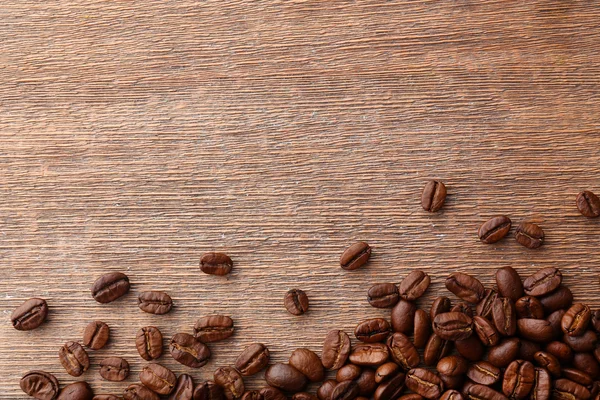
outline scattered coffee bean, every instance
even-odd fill
[[[157,363],[150,363],[143,368],[139,375],[139,378],[142,384],[158,394],[164,395],[168,395],[174,390],[177,380],[175,374],[169,369]]]
[[[456,341],[468,338],[473,332],[473,323],[471,318],[466,314],[459,312],[448,312],[446,313],[438,314],[433,321],[433,330],[441,339]]]
[[[388,348],[385,344],[377,343],[366,344],[365,342],[354,346],[349,356],[349,360],[354,364],[364,366],[376,367],[386,362],[389,357],[389,352]]]
[[[485,294],[485,289],[479,280],[467,274],[459,272],[455,272],[447,278],[445,284],[447,289],[463,300],[475,304],[479,303]]]
[[[168,313],[171,309],[173,305],[173,302],[171,298],[167,293],[158,291],[148,291],[140,294],[138,300],[138,305],[141,310],[145,312],[158,315],[162,315]]]
[[[440,210],[444,204],[446,198],[447,192],[445,185],[441,181],[435,180],[430,180],[425,186],[422,193],[421,199],[421,203],[422,207],[425,211],[432,212],[436,212]]]
[[[464,392],[467,399],[472,400],[509,400],[505,396],[491,388],[487,386],[478,384],[470,384]]]
[[[270,358],[270,354],[268,348],[260,343],[253,343],[244,349],[244,350],[238,357],[235,363],[235,368],[244,376],[250,376],[256,374],[268,365]]]
[[[488,361],[495,366],[501,368],[508,366],[509,364],[519,356],[519,354],[521,343],[519,339],[513,337],[511,338],[506,338],[501,341],[495,346],[491,347],[488,353]]]
[[[96,350],[103,348],[107,342],[109,338],[110,334],[110,330],[107,324],[101,321],[93,321],[88,324],[85,329],[83,335],[83,339],[82,343],[87,347],[91,349]]]
[[[369,289],[367,297],[368,302],[374,307],[379,308],[392,308],[398,301],[400,299],[398,289],[396,285],[392,283],[380,283],[374,285]]]
[[[576,369],[572,368],[564,368],[560,371],[564,378],[568,379],[587,387],[588,386],[592,385],[593,381],[592,377],[585,373]]]
[[[306,294],[303,290],[297,289],[290,289],[286,294],[284,298],[284,305],[288,312],[294,315],[298,316],[303,314],[308,310],[309,306],[309,302],[308,298]]]
[[[308,349],[302,348],[298,348],[292,352],[288,362],[291,366],[295,368],[307,377],[312,382],[318,382],[324,380],[324,369],[320,359],[315,353]]]
[[[421,368],[410,369],[406,375],[405,384],[411,390],[427,399],[438,399],[443,392],[443,384],[439,377],[431,371]]]
[[[338,382],[337,381],[332,379],[327,379],[329,380],[325,380],[317,390],[317,395],[320,400],[329,400],[334,389]],[[285,400],[285,398],[283,399],[276,399],[279,400]]]
[[[570,336],[579,336],[583,334],[588,327],[592,315],[589,307],[581,303],[576,303],[567,310],[562,319],[561,326],[564,333]]]
[[[513,302],[509,298],[503,297],[497,297],[492,306],[492,313],[493,321],[498,332],[504,336],[511,336],[515,335],[517,327],[517,319],[516,310]]]
[[[425,347],[423,354],[423,358],[425,366],[432,366],[436,364],[441,359],[446,356],[451,352],[452,346],[452,342],[443,339],[434,333],[430,337]]]
[[[124,390],[123,397],[124,400],[160,400],[159,396],[151,390],[145,386],[141,384],[131,384]]]
[[[545,348],[545,351],[551,354],[557,358],[562,364],[568,364],[572,362],[573,356],[573,352],[569,345],[558,341],[554,341],[547,344]]]
[[[57,398],[57,400],[92,400],[93,396],[93,392],[91,388],[87,382],[79,381],[70,384],[64,387]]]
[[[98,303],[109,303],[116,300],[127,293],[130,288],[129,278],[125,274],[118,272],[112,272],[103,275],[95,281],[91,289],[92,296]]]
[[[521,338],[520,341],[519,354],[518,358],[528,361],[533,362],[535,361],[534,356],[536,352],[542,350],[540,344]]]
[[[186,366],[193,368],[199,368],[205,365],[210,358],[211,354],[210,349],[202,342],[190,334],[184,333],[177,333],[172,338],[169,345],[169,349],[172,356],[176,361]]]
[[[404,369],[406,370],[417,367],[420,362],[420,357],[416,348],[407,336],[401,333],[394,333],[387,339],[387,345],[392,359]]]
[[[199,384],[195,387],[193,396],[193,400],[221,400],[226,399],[222,388],[214,382],[209,380]],[[263,394],[263,399],[265,400],[268,398]],[[283,398],[278,400],[284,400]],[[271,388],[275,390],[277,389]]]
[[[11,315],[11,321],[14,328],[18,330],[25,331],[36,329],[45,321],[48,313],[48,307],[46,302],[44,299],[36,298],[31,298],[15,309]]]
[[[428,313],[421,309],[416,309],[414,320],[413,341],[416,348],[424,348],[428,342],[431,332],[431,321],[429,317]]]
[[[460,302],[456,304],[450,309],[450,312],[456,312],[463,313],[472,318],[473,316],[473,311],[471,307],[468,303],[464,302]]]
[[[485,352],[485,347],[478,338],[477,335],[472,335],[466,339],[453,342],[455,348],[460,355],[471,361],[477,361],[482,359]]]
[[[552,383],[550,375],[545,369],[536,367],[534,370],[534,384],[532,389],[530,393],[530,398],[537,400],[550,399],[552,391]]]
[[[500,368],[496,367],[490,363],[485,361],[479,361],[471,364],[466,373],[466,376],[472,381],[478,384],[489,386],[493,385],[500,381],[502,375]]]
[[[464,358],[455,354],[450,356],[446,356],[439,360],[436,367],[437,371],[442,375],[451,376],[460,376],[466,374],[469,367],[468,361]]]
[[[549,372],[555,377],[560,377],[561,371],[560,361],[555,357],[551,354],[543,351],[539,351],[534,354],[534,359],[536,364],[541,367],[546,369]]]
[[[231,272],[233,264],[231,258],[227,255],[223,253],[210,252],[204,254],[201,258],[200,263],[200,267],[201,271],[205,273],[219,276],[223,276],[228,274]]]
[[[359,377],[355,381],[359,388],[359,396],[369,397],[373,394],[377,387],[377,383],[375,380],[375,371],[372,369],[366,368],[362,370],[362,371]]]
[[[568,379],[557,379],[554,383],[554,387],[553,398],[560,399],[578,399],[585,400],[591,397],[589,390],[585,387],[579,384]]]
[[[555,337],[554,332],[551,324],[547,320],[533,319],[519,319],[517,322],[519,332],[522,337],[529,340],[536,342],[547,342],[551,341]]]
[[[473,319],[473,326],[475,331],[477,335],[481,341],[485,346],[494,346],[498,343],[500,339],[500,335],[494,325],[488,320],[479,316],[475,316]]]
[[[194,386],[193,379],[190,375],[186,374],[181,374],[177,379],[176,385],[168,400],[193,400]]]
[[[226,339],[233,335],[234,331],[234,322],[230,317],[221,315],[212,315],[203,317],[197,320],[194,326],[194,336],[204,343],[210,343]]]
[[[386,380],[395,375],[400,371],[400,366],[394,362],[386,362],[378,367],[375,373],[375,379],[376,383],[380,383]]]
[[[287,364],[277,363],[268,367],[265,373],[265,380],[269,385],[287,392],[299,392],[303,390],[307,383],[307,378],[297,369]]]
[[[59,349],[59,359],[62,365],[70,375],[77,377],[81,375],[88,370],[90,363],[87,353],[83,347],[78,342],[68,342]]]
[[[574,368],[579,370],[591,376],[595,380],[600,377],[600,365],[596,359],[594,355],[587,353],[575,353],[573,358],[572,365]]]
[[[380,384],[377,388],[373,396],[373,400],[393,400],[398,398],[401,394],[404,389],[405,381],[406,377],[404,373],[399,372]]]
[[[455,390],[446,390],[442,395],[439,400],[464,400],[463,396],[459,391]]]
[[[146,360],[149,361],[157,359],[162,355],[163,349],[163,337],[159,329],[155,327],[150,326],[144,327],[139,330],[136,336],[136,347],[141,357]]]
[[[350,353],[351,347],[351,343],[350,339],[346,333],[340,330],[332,330],[328,332],[324,341],[322,353],[322,363],[325,368],[335,370],[341,368],[345,363]]]
[[[430,311],[430,318],[432,321],[434,320],[436,315],[442,313],[449,312],[451,308],[451,302],[449,298],[444,296],[441,296],[436,298],[432,304]]]
[[[553,291],[558,288],[562,281],[562,273],[556,268],[552,267],[548,267],[539,270],[524,281],[524,290],[527,295],[534,296],[543,296]]]
[[[544,316],[544,309],[542,304],[536,297],[530,296],[524,296],[515,301],[515,307],[517,315],[517,318],[525,318],[542,319]]]
[[[347,364],[340,368],[337,372],[335,378],[337,382],[340,382],[348,380],[357,380],[360,375],[362,371],[362,368],[356,365],[352,364]]]
[[[99,362],[100,368],[99,372],[102,377],[103,378],[109,381],[122,381],[126,379],[129,375],[129,363],[124,359],[120,357],[108,357]]]
[[[52,400],[56,398],[59,392],[59,383],[55,376],[47,372],[36,370],[32,370],[23,376],[20,381],[20,386],[23,392],[30,396],[40,400]]]
[[[478,235],[481,242],[488,244],[492,244],[497,242],[506,236],[510,230],[511,226],[511,220],[506,216],[495,216],[483,223],[480,227],[478,231]]]
[[[593,331],[587,330],[580,336],[571,336],[567,334],[563,335],[563,340],[573,351],[578,352],[592,352],[596,348],[598,343],[598,339],[597,334]]]
[[[352,400],[359,396],[359,388],[356,382],[352,381],[344,381],[337,384],[334,388],[331,394],[330,400]]]
[[[562,309],[566,309],[570,307],[573,300],[573,296],[571,290],[565,286],[561,285],[556,289],[547,295],[540,297],[538,297],[543,307],[546,314],[549,314],[558,310]]]
[[[421,297],[426,291],[430,284],[430,278],[428,274],[422,271],[413,271],[407,275],[407,276],[400,284],[398,289],[401,298],[408,301],[414,301]]]
[[[595,194],[590,191],[585,190],[581,192],[577,195],[576,202],[577,207],[581,214],[589,218],[595,218],[600,216],[600,200]]]
[[[537,248],[541,246],[544,240],[544,233],[541,227],[533,223],[527,222],[522,222],[517,228],[515,232],[515,238],[517,242],[523,246],[528,248],[533,249]]]
[[[495,274],[496,282],[498,288],[498,292],[502,297],[506,297],[510,299],[515,302],[522,297],[524,293],[523,284],[519,275],[515,269],[511,267],[504,267],[498,269]]]
[[[495,290],[491,289],[485,289],[483,299],[476,305],[476,314],[482,317],[487,319],[491,319],[492,315],[492,306],[494,302],[498,296],[498,294]]]
[[[394,332],[399,332],[407,334],[411,333],[414,327],[414,318],[417,308],[414,302],[410,302],[402,299],[393,307],[391,314],[391,322],[392,328]]]
[[[318,400],[318,397],[309,393],[305,392],[298,392],[300,393],[296,393],[292,396],[292,400]],[[260,398],[253,400],[263,400],[261,396]]]
[[[353,270],[357,269],[361,267],[367,263],[370,257],[371,253],[371,248],[367,243],[363,242],[357,242],[348,247],[343,253],[340,258],[340,264],[343,269],[348,270]]]
[[[374,318],[362,322],[357,325],[354,332],[355,337],[359,340],[366,343],[370,343],[379,342],[385,340],[390,333],[391,329],[390,325],[385,319],[381,318]]]

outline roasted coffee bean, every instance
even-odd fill
[[[423,400],[424,398],[423,396],[416,394],[410,393],[412,394],[406,394],[399,397],[398,400]]]
[[[361,267],[367,263],[370,257],[371,253],[371,248],[367,243],[363,242],[357,242],[348,247],[343,253],[340,258],[340,264],[343,269],[348,270],[353,270],[357,269]]]
[[[326,380],[325,380],[317,390],[317,395],[320,400],[330,400],[332,391],[338,383],[336,380],[330,379]],[[273,399],[276,400],[286,400],[284,399]]]
[[[14,328],[18,330],[25,331],[36,329],[38,327],[46,320],[48,312],[48,307],[46,302],[44,299],[36,298],[31,298],[16,308],[11,315],[11,322]]]
[[[562,364],[567,364],[572,362],[573,356],[573,352],[571,348],[567,344],[558,341],[554,341],[547,344],[545,348],[545,351],[551,354],[557,358]]]
[[[318,400],[318,397],[312,394],[305,392],[298,392],[300,393],[296,393],[292,396],[292,400]],[[262,396],[261,398],[254,400],[263,400]]]
[[[482,299],[485,293],[485,289],[479,280],[467,274],[459,272],[455,272],[448,277],[445,282],[446,288],[464,301],[475,304],[479,303]]]
[[[554,383],[554,387],[553,398],[560,399],[565,399],[586,400],[591,397],[589,390],[585,387],[579,384],[568,379],[557,379]]]
[[[89,348],[96,350],[100,349],[105,346],[109,338],[110,334],[110,330],[107,324],[101,321],[94,321],[89,323],[86,327],[84,331],[83,338],[83,344]]]
[[[492,306],[494,302],[498,296],[498,294],[495,290],[491,289],[485,289],[483,299],[476,305],[476,314],[484,318],[488,319],[492,319]]]
[[[376,369],[375,374],[375,379],[376,383],[380,383],[386,380],[395,375],[400,371],[400,366],[394,362],[388,362],[383,364]]]
[[[600,333],[600,310],[596,310],[592,312],[592,315],[591,324],[594,330],[598,333]]]
[[[330,400],[352,400],[359,396],[359,388],[357,383],[353,381],[344,381],[337,384],[333,390],[331,395]]]
[[[380,384],[377,388],[373,396],[373,400],[393,400],[398,398],[404,389],[405,379],[405,373],[399,372]]]
[[[481,225],[478,231],[478,235],[481,242],[488,244],[496,243],[507,235],[510,230],[511,226],[511,220],[506,216],[502,216],[493,217],[485,222]]]
[[[196,322],[194,326],[194,336],[204,343],[210,343],[226,339],[233,335],[234,331],[234,322],[230,317],[221,315],[211,315],[209,316],[201,317]]]
[[[377,383],[375,379],[375,371],[371,369],[365,368],[360,375],[356,380],[356,382],[359,388],[359,395],[362,396],[368,397],[372,395],[377,387]]]
[[[436,298],[432,304],[430,311],[430,319],[433,321],[436,315],[447,312],[449,312],[451,307],[451,302],[449,298],[444,296],[441,296]]]
[[[463,313],[472,318],[473,316],[473,311],[471,307],[468,303],[464,302],[459,302],[450,309],[450,312],[458,312]]]
[[[186,374],[182,374],[177,378],[177,382],[175,388],[171,394],[168,398],[168,400],[192,400],[194,392],[194,384],[193,379],[190,375]]]
[[[496,367],[490,363],[485,361],[479,361],[472,364],[468,369],[466,373],[467,377],[476,383],[484,385],[489,386],[493,385],[499,381],[502,375],[500,369]]]
[[[511,336],[515,335],[517,326],[517,317],[514,303],[509,298],[503,297],[498,297],[494,302],[492,306],[492,313],[494,325],[500,334],[504,336]]]
[[[423,354],[423,361],[426,366],[432,366],[436,364],[439,360],[446,356],[451,352],[452,346],[452,342],[442,339],[437,335],[434,332],[430,337],[425,347]]]
[[[223,392],[226,398],[230,400],[241,398],[245,390],[243,378],[238,371],[231,367],[221,367],[214,371],[214,382],[218,385],[223,388]],[[303,387],[302,388],[293,391],[301,391]],[[267,378],[267,383],[270,383]]]
[[[411,302],[402,299],[393,307],[391,314],[391,322],[392,328],[394,332],[399,332],[409,334],[413,331],[414,318],[416,311],[416,307],[415,303]]]
[[[524,339],[520,339],[519,354],[517,358],[525,360],[533,363],[535,360],[534,356],[537,352],[542,350],[540,344]]]
[[[518,357],[519,353],[520,345],[519,339],[515,338],[506,338],[501,341],[495,346],[491,347],[488,353],[488,361],[493,365],[500,368],[508,366],[508,364]]]
[[[517,318],[525,318],[542,319],[544,316],[544,310],[542,305],[540,301],[536,298],[532,296],[525,296],[518,299],[515,304],[515,308],[517,313]]]
[[[349,361],[356,365],[376,367],[386,362],[389,357],[389,352],[388,348],[385,344],[377,343],[373,343],[371,344],[358,344],[354,346],[349,356]]]
[[[415,270],[408,274],[406,278],[400,283],[399,288],[399,293],[401,298],[408,301],[414,301],[421,297],[425,292],[429,286],[430,282],[430,278],[428,274],[422,271]]]
[[[519,332],[522,337],[529,340],[536,342],[548,342],[554,339],[555,334],[552,328],[551,323],[546,320],[536,319],[519,319],[517,322]]]
[[[530,393],[530,400],[549,400],[551,396],[552,388],[552,383],[550,375],[545,369],[536,367],[534,370],[534,383]]]
[[[123,395],[123,400],[160,400],[159,396],[151,390],[145,386],[141,384],[132,384],[125,389]]]
[[[473,319],[473,326],[475,331],[477,335],[481,341],[485,346],[494,346],[500,341],[500,336],[494,325],[491,322],[484,318],[476,315]]]
[[[32,370],[23,376],[20,381],[20,386],[23,392],[30,396],[40,400],[52,400],[56,398],[59,392],[59,383],[55,376],[47,372],[36,370]]]
[[[336,382],[340,382],[348,380],[356,380],[360,375],[362,371],[362,368],[356,365],[352,364],[346,364],[337,371],[336,376]]]
[[[129,375],[129,363],[124,359],[120,357],[108,357],[99,362],[100,368],[99,374],[106,380],[111,381],[122,381],[126,379]]]
[[[227,255],[223,253],[210,252],[203,255],[200,260],[200,267],[201,271],[205,273],[219,276],[223,276],[228,274],[231,272],[233,265],[231,258]]]
[[[555,357],[549,353],[543,351],[539,351],[534,354],[534,359],[537,365],[547,370],[555,377],[559,377],[561,373],[561,368],[560,361]]]
[[[553,291],[539,298],[542,305],[546,314],[549,314],[556,311],[560,309],[568,309],[572,305],[573,299],[573,295],[570,289],[565,286],[561,285]]]
[[[112,272],[103,275],[95,281],[91,289],[92,295],[97,302],[102,303],[109,303],[119,298],[127,293],[130,288],[129,278],[125,274],[117,272]]]
[[[247,391],[242,395],[241,399],[244,400],[263,400],[263,398],[259,391],[255,390],[251,390],[253,391]],[[292,400],[315,400],[316,396],[309,395],[308,393],[300,392],[301,393],[297,393],[292,396]]]
[[[384,340],[388,337],[391,332],[391,327],[387,320],[380,318],[374,318],[372,319],[366,320],[358,324],[355,329],[354,334],[357,339],[363,342],[368,343],[380,342]]]
[[[550,324],[552,328],[554,335],[554,339],[556,339],[562,336],[563,336],[562,325],[562,320],[565,314],[565,310],[557,310],[548,316],[546,319]]]
[[[200,384],[195,387],[193,396],[193,400],[224,400],[225,396],[222,388],[214,382],[209,380],[204,382]],[[267,398],[263,392],[261,391],[265,400]],[[285,399],[277,399],[273,398],[272,400],[287,400]],[[270,389],[278,390],[274,388]]]
[[[309,302],[308,298],[306,294],[303,290],[297,289],[290,289],[286,294],[284,298],[284,305],[288,312],[294,315],[298,316],[303,314],[308,311],[309,306]]]
[[[143,368],[139,375],[139,379],[146,387],[159,394],[164,395],[168,395],[174,390],[177,380],[175,374],[167,368],[157,363],[150,363]]]
[[[563,340],[567,345],[571,347],[575,352],[592,352],[596,347],[598,343],[598,337],[594,331],[589,330],[584,332],[581,336],[570,336],[566,334],[564,335]]]
[[[268,365],[270,358],[270,354],[267,347],[260,343],[253,343],[244,349],[244,350],[238,357],[235,363],[235,368],[244,376],[249,376],[257,373]]]
[[[368,302],[374,307],[379,308],[392,308],[398,301],[400,299],[398,289],[396,285],[392,283],[380,283],[374,285],[369,289],[367,297]]]
[[[395,333],[388,338],[387,343],[392,359],[406,370],[417,367],[420,362],[420,357],[416,348],[407,336],[401,333]]]
[[[593,192],[585,190],[581,192],[577,195],[576,202],[577,207],[581,214],[589,218],[595,218],[600,216],[600,200]]]
[[[136,338],[136,347],[141,357],[148,361],[159,358],[162,354],[163,350],[163,338],[159,329],[155,327],[150,326],[141,328],[137,333]]]
[[[473,321],[468,315],[458,312],[449,312],[447,313],[438,314],[433,321],[433,330],[442,339],[455,341],[459,340],[463,340],[469,337],[473,332]]]
[[[79,343],[75,342],[68,342],[59,349],[59,359],[62,365],[69,374],[76,377],[81,375],[88,370],[90,363],[87,353]]]
[[[299,348],[293,351],[289,359],[289,364],[305,375],[311,382],[318,382],[324,380],[324,369],[320,359],[317,354],[308,349],[303,348]]]
[[[460,376],[466,374],[469,367],[469,364],[467,360],[461,356],[456,355],[446,356],[438,361],[436,368],[440,375],[452,376]]]
[[[509,400],[504,395],[487,386],[478,384],[470,384],[466,389],[462,389],[467,399],[472,400]]]
[[[589,307],[581,303],[576,303],[568,309],[564,316],[563,316],[561,325],[564,333],[570,336],[581,336],[586,330],[591,320],[591,311]]]
[[[350,353],[351,347],[350,339],[346,333],[340,330],[332,330],[328,332],[324,341],[322,353],[322,363],[325,368],[330,369],[338,369],[344,365]]]
[[[439,400],[464,400],[464,398],[460,392],[456,390],[446,390],[442,395]]]
[[[590,390],[591,398],[595,399],[600,393],[600,382],[598,381],[594,381],[588,388],[589,392]]]
[[[597,379],[600,375],[600,365],[596,359],[592,354],[586,353],[575,353],[573,359],[573,367],[589,375],[594,379]]]
[[[539,248],[542,244],[544,240],[544,233],[541,227],[533,223],[527,222],[523,222],[515,229],[515,238],[518,243],[527,248],[532,249]]]
[[[145,312],[158,315],[162,315],[168,313],[171,309],[173,305],[173,302],[171,298],[167,293],[158,291],[148,291],[140,294],[138,300],[138,305],[141,310]]]
[[[462,356],[471,361],[477,361],[482,359],[485,352],[485,347],[478,338],[477,335],[473,335],[466,339],[455,341],[454,345],[458,353]]]
[[[431,371],[421,368],[410,369],[406,375],[405,383],[408,388],[418,394],[428,399],[436,399],[440,397],[443,392],[443,384],[439,377]]]
[[[573,368],[563,368],[561,372],[562,376],[565,378],[573,381],[587,387],[593,383],[593,379],[587,374],[583,372]]]
[[[303,390],[307,383],[307,378],[302,373],[292,366],[287,364],[277,363],[268,367],[265,373],[265,380],[269,385],[288,392],[299,392]]]
[[[93,392],[91,388],[87,382],[79,381],[70,384],[64,387],[57,398],[57,400],[90,400],[94,397]]]
[[[521,279],[519,275],[515,269],[511,267],[504,267],[497,270],[495,276],[498,289],[500,296],[509,298],[515,303],[524,294],[523,285]]]
[[[455,376],[439,375],[439,377],[443,383],[445,389],[458,389],[462,388],[464,384],[465,378],[463,375],[459,376]]]
[[[414,321],[413,340],[415,347],[420,348],[424,348],[428,342],[431,332],[431,321],[429,317],[428,313],[421,309],[417,309],[415,313]]]
[[[504,379],[502,385],[502,390],[505,395],[512,399],[523,399],[528,396],[533,388],[535,377],[535,372],[533,364],[527,361],[521,360],[514,360],[507,368],[504,374]]]
[[[91,399],[94,400],[119,400],[121,399],[117,396],[113,395],[104,395],[100,394],[102,395],[96,395]]]
[[[205,365],[209,361],[211,354],[210,349],[203,343],[190,334],[184,333],[177,333],[172,338],[169,345],[169,349],[172,356],[176,361],[186,366],[193,368],[199,368]]]
[[[433,213],[439,211],[442,207],[446,199],[447,191],[444,183],[438,180],[430,180],[425,186],[423,190],[421,198],[421,202],[422,208],[426,211]]]

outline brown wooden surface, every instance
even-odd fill
[[[191,373],[197,382],[209,378],[217,366],[230,364],[246,344],[257,340],[270,346],[273,361],[285,361],[294,348],[305,346],[317,351],[327,330],[341,327],[350,333],[359,319],[390,313],[369,307],[365,293],[371,282],[400,281],[412,268],[426,269],[433,277],[432,288],[420,304],[428,308],[433,294],[447,294],[442,279],[453,269],[475,272],[490,286],[494,267],[512,265],[525,275],[543,266],[559,266],[579,299],[600,307],[598,274],[600,222],[580,217],[574,205],[575,194],[585,187],[600,192],[600,4],[592,1],[348,1],[58,1],[4,0],[0,8],[0,262],[4,275],[0,281],[2,320],[0,327],[0,399],[23,399],[18,380],[29,368],[54,372],[63,385],[77,379],[67,376],[57,360],[58,347],[68,340],[80,340],[84,325],[97,318],[110,324],[113,338],[105,350],[89,352],[94,365],[84,376],[97,393],[120,393],[145,363],[136,353],[132,337],[142,325],[157,325],[169,339],[176,331],[191,332],[195,318],[212,313],[230,314],[238,327],[234,338],[211,346],[214,356],[206,367],[193,371],[174,362],[168,353],[159,361],[179,373]],[[540,222],[548,241],[539,251],[524,250],[511,237],[492,247],[478,243],[475,232],[482,220],[499,213]],[[97,276],[112,270],[127,272],[134,286],[130,295],[112,305],[94,303],[88,289]],[[47,324],[34,332],[19,332],[10,327],[10,312],[32,295],[47,298],[51,311]],[[337,266],[343,247],[358,239],[366,240],[375,248],[371,264],[361,271],[345,272]],[[422,185],[432,176],[445,180],[450,194],[443,212],[431,216],[419,208]],[[144,314],[137,308],[136,294],[149,289],[167,290],[175,300],[176,308],[164,317]],[[197,264],[203,251],[224,250],[236,261],[234,271],[227,279],[200,274]],[[107,354],[127,357],[133,369],[125,383],[102,382],[96,363]],[[299,286],[310,295],[311,311],[301,318],[288,315],[281,304],[286,289]],[[261,376],[247,381],[252,388],[262,385]]]

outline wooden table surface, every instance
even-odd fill
[[[574,205],[576,193],[586,188],[600,192],[600,4],[593,1],[535,0],[524,2],[488,1],[192,1],[4,0],[0,8],[0,264],[4,274],[0,282],[2,321],[0,325],[0,399],[24,399],[18,379],[31,368],[53,372],[63,385],[84,378],[97,393],[121,393],[145,364],[134,348],[135,332],[149,323],[162,329],[166,340],[177,332],[191,332],[195,318],[214,313],[232,315],[237,330],[233,338],[210,346],[214,356],[208,366],[194,371],[176,363],[167,352],[159,361],[179,373],[190,373],[197,382],[210,378],[215,367],[231,364],[243,347],[256,340],[270,347],[273,361],[284,361],[297,346],[319,351],[326,331],[339,327],[349,332],[363,318],[390,314],[367,305],[366,290],[373,282],[398,282],[412,269],[424,269],[432,275],[433,285],[419,304],[428,308],[434,295],[448,294],[442,282],[452,270],[470,271],[491,287],[494,268],[510,264],[525,276],[544,266],[560,266],[577,299],[599,308],[600,221],[581,217]],[[109,346],[90,353],[93,365],[80,379],[68,376],[58,362],[57,350],[65,341],[80,340],[84,326],[93,319],[106,320],[113,332]],[[480,245],[475,234],[479,224],[494,214],[508,214],[516,223],[527,219],[539,223],[546,231],[547,243],[535,252],[517,245],[512,236],[493,246]],[[19,332],[10,327],[10,314],[17,305],[33,295],[47,299],[51,310],[47,323],[33,332]],[[98,276],[112,270],[129,274],[133,291],[110,306],[97,304],[90,296],[89,287]],[[372,262],[362,270],[347,272],[339,268],[339,256],[346,245],[356,240],[367,240],[374,248]],[[420,210],[420,190],[430,177],[447,183],[449,196],[442,213],[431,215]],[[166,316],[147,315],[137,308],[137,294],[150,289],[170,292],[176,308]],[[228,278],[200,274],[198,263],[203,251],[226,251],[235,261],[234,271]],[[133,372],[125,383],[106,382],[99,377],[97,362],[108,354],[128,358]],[[283,293],[293,287],[303,288],[310,297],[311,310],[301,318],[289,315],[282,306]],[[263,385],[262,374],[246,382],[251,389]]]

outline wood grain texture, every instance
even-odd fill
[[[67,340],[79,340],[89,320],[102,319],[112,328],[112,340],[105,349],[89,352],[94,365],[84,376],[97,393],[120,393],[146,363],[136,353],[133,338],[141,325],[157,325],[168,339],[177,332],[191,332],[195,318],[216,312],[232,315],[238,331],[230,340],[210,345],[214,355],[207,367],[191,371],[164,355],[160,362],[199,381],[210,378],[216,366],[231,364],[245,345],[258,340],[271,348],[273,361],[284,361],[297,346],[319,351],[324,334],[331,328],[351,329],[366,316],[388,316],[390,312],[369,307],[365,292],[372,282],[399,282],[412,268],[426,269],[434,281],[421,306],[428,307],[434,294],[447,293],[442,282],[451,270],[470,271],[492,286],[494,267],[512,265],[524,275],[544,266],[560,266],[577,299],[600,307],[598,274],[600,222],[579,216],[574,196],[583,188],[600,192],[600,5],[593,1],[281,1],[58,1],[4,0],[0,6],[0,263],[5,274],[0,282],[2,321],[0,325],[0,399],[24,399],[17,381],[30,368],[54,372],[62,384],[74,381],[60,366],[56,351]],[[536,221],[546,230],[547,242],[539,251],[528,251],[509,238],[489,247],[478,243],[475,232],[480,223],[496,213]],[[127,272],[133,284],[132,293],[110,306],[95,303],[88,292],[95,277],[112,270]],[[10,312],[32,295],[47,298],[51,309],[48,323],[34,332],[18,332],[9,325]],[[347,273],[338,267],[339,254],[353,240],[366,240],[374,247],[372,262],[364,269]],[[145,315],[136,307],[136,294],[149,289],[169,291],[177,306],[166,316]],[[430,178],[443,179],[450,195],[442,212],[431,216],[419,208],[421,186]],[[197,265],[202,252],[213,250],[225,251],[235,260],[234,272],[226,278],[203,275]],[[102,382],[96,362],[108,354],[128,358],[133,375],[124,383]],[[282,306],[283,295],[292,286],[306,290],[312,305],[305,317],[290,316]],[[250,388],[263,386],[262,375],[248,380]]]

